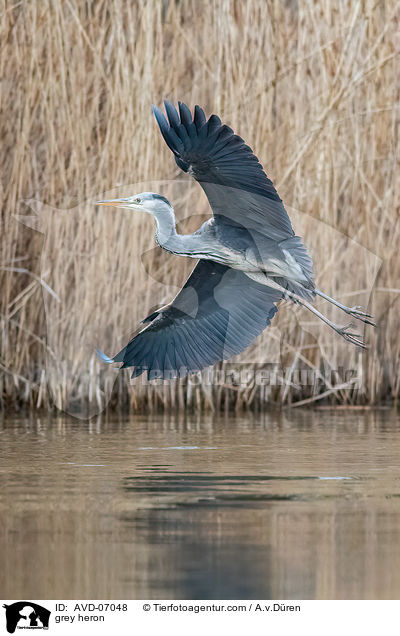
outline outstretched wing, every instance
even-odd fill
[[[189,372],[200,370],[221,360],[229,358],[243,351],[269,324],[277,309],[275,305],[282,297],[279,292],[253,281],[241,272],[211,261],[202,260],[198,262],[184,286],[171,304],[155,312],[142,322],[148,323],[114,358],[107,361],[123,362],[122,367],[134,367],[132,377],[136,377],[146,371],[149,379],[184,376]]]
[[[171,103],[164,102],[168,120],[156,106],[152,108],[165,141],[174,154],[177,165],[184,171],[193,175],[203,188],[209,200],[216,222],[236,224],[255,231],[278,241],[294,235],[289,217],[273,184],[264,171],[259,161],[249,146],[214,114],[207,121],[202,109],[196,104],[193,117],[188,107],[179,101],[179,113]]]

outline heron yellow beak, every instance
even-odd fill
[[[128,199],[126,198],[120,198],[122,199],[104,200],[103,200],[95,202],[95,205],[99,205],[108,206],[118,207],[122,205],[128,201]]]

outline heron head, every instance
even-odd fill
[[[96,205],[110,206],[127,209],[147,212],[155,216],[165,213],[170,213],[173,208],[167,199],[161,195],[149,192],[144,192],[125,198],[97,201]]]

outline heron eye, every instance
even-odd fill
[[[137,198],[134,199],[134,202],[138,204],[142,203],[141,202],[141,199],[137,197]]]

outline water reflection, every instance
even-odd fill
[[[0,586],[2,598],[228,598],[398,598],[400,594],[400,439],[399,418],[389,410],[347,413],[321,410],[232,418],[96,420],[86,424],[70,419],[5,420],[0,426],[1,444],[0,489],[1,519],[0,551],[3,565],[0,574]]]

